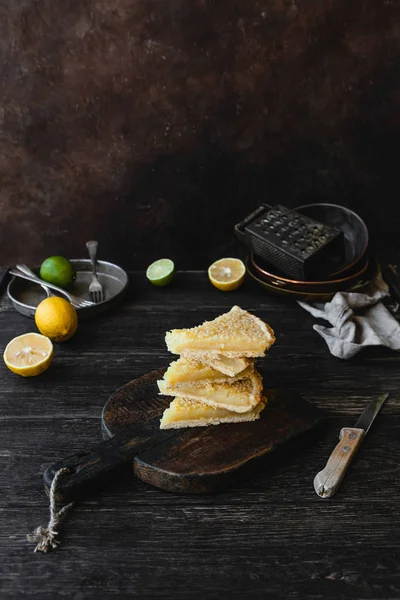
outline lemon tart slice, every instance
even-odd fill
[[[237,306],[234,306],[230,311],[216,318],[212,321],[206,322],[199,326],[188,329],[177,329],[167,332],[166,339],[168,350],[175,354],[180,354],[185,350],[199,350],[214,351],[230,358],[241,357],[254,357],[263,356],[266,350],[275,342],[274,331],[262,320]]]
[[[226,375],[208,365],[191,361],[181,357],[177,361],[173,361],[165,373],[163,378],[168,386],[183,387],[190,385],[202,384],[208,382],[220,383],[233,381],[233,378]],[[244,378],[249,376],[254,370],[254,362],[250,360],[245,369],[235,376],[238,378]]]
[[[157,382],[161,394],[172,396],[178,396],[185,399],[198,401],[211,406],[224,408],[230,411],[241,413],[249,411],[261,400],[262,388],[262,379],[259,372],[255,371],[250,376],[243,379],[239,379],[229,383],[217,383],[213,382],[199,383],[196,385],[188,385],[183,388],[169,385],[163,380]]]
[[[197,427],[213,425],[218,425],[224,423],[230,423],[254,421],[260,418],[260,413],[264,408],[267,400],[264,398],[253,408],[249,411],[242,413],[236,413],[220,407],[209,406],[200,402],[185,399],[178,397],[172,401],[170,405],[164,412],[160,424],[160,429],[170,429],[174,428]]]

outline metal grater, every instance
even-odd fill
[[[306,280],[313,277],[324,276],[331,272],[332,266],[336,265],[343,259],[344,249],[344,241],[343,232],[333,227],[325,225],[295,211],[280,205],[273,206],[262,205],[255,211],[235,227],[236,234],[249,248],[257,256],[290,277],[301,280]]]

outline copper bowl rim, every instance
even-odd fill
[[[274,291],[278,291],[287,294],[293,294],[299,296],[311,296],[315,297],[324,296],[329,296],[333,297],[338,291],[352,291],[352,287],[334,291],[334,290],[322,292],[305,291],[301,291],[294,289],[283,288],[275,286],[270,282],[264,281],[257,276],[247,264],[247,270],[248,274],[256,281],[262,285]],[[365,269],[371,267],[370,261],[367,261]],[[247,263],[251,257],[250,254],[247,259]]]
[[[251,264],[256,270],[269,278],[273,278],[282,282],[295,285],[315,286],[328,285],[344,282],[357,277],[361,275],[367,269],[369,265],[369,261],[367,260],[362,268],[358,272],[343,278],[337,279],[326,280],[318,281],[312,281],[290,280],[264,270],[255,262],[253,252],[248,256],[250,256]],[[359,260],[361,260],[361,256]]]
[[[367,226],[362,218],[354,211],[344,206],[339,205],[331,203],[311,203],[307,204],[304,204],[294,208],[296,210],[318,206],[324,206],[333,207],[345,210],[355,216],[360,222],[365,232],[366,241],[363,250],[355,260],[338,271],[331,274],[333,275],[337,275],[344,272],[344,271],[353,267],[358,261],[362,259],[366,252],[369,244],[369,232]]]

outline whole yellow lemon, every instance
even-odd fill
[[[76,310],[69,301],[59,297],[49,297],[42,301],[38,306],[35,313],[35,322],[41,334],[57,342],[65,341],[71,338],[76,331],[78,324],[78,318]]]

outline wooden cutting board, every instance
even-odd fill
[[[300,444],[311,443],[324,420],[322,412],[299,396],[287,393],[282,390],[264,390],[269,402],[258,420],[253,422],[194,428],[161,432],[158,428],[160,417],[172,398],[159,395],[156,381],[164,375],[163,369],[147,374],[123,386],[112,395],[103,409],[102,420],[103,438],[107,439],[126,430],[127,426],[150,420],[154,422],[155,435],[172,434],[159,444],[133,457],[133,467],[135,475],[147,483],[169,491],[189,493],[208,493],[223,489],[243,477],[256,473],[259,468],[265,468],[266,460],[276,462],[280,456],[294,451]]]

